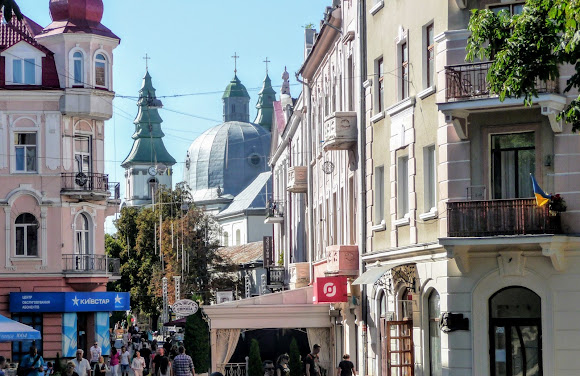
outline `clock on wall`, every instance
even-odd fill
[[[157,174],[157,170],[156,170],[155,166],[150,166],[148,169],[148,171],[149,175],[154,176]]]

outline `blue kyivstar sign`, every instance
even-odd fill
[[[130,309],[130,294],[127,292],[46,292],[18,293],[12,292],[10,295],[10,312],[99,312],[124,311]]]

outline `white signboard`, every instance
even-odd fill
[[[191,300],[187,299],[182,299],[175,302],[172,307],[173,312],[177,315],[183,317],[195,314],[198,310],[198,308],[199,308],[197,303]]]
[[[219,291],[217,292],[216,293],[216,299],[218,304],[226,302],[230,302],[234,300],[233,295],[233,291]]]

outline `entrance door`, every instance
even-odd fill
[[[390,321],[382,320],[381,325],[381,337],[387,343],[382,346],[383,351],[382,356],[382,376],[414,376],[414,370],[413,351],[412,330],[413,326],[411,321]],[[386,347],[386,355],[384,350]]]

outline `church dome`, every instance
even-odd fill
[[[269,170],[267,163],[270,146],[270,133],[260,125],[236,121],[229,121],[209,129],[196,139],[188,149],[184,171],[184,180],[190,187],[194,201],[198,202],[212,200],[222,196],[230,195],[235,197],[245,188],[261,173]]]
[[[84,20],[99,23],[101,22],[103,14],[103,0],[50,0],[50,11],[53,21]]]
[[[250,98],[250,97],[245,87],[241,82],[236,74],[226,88],[222,97],[222,99],[237,97]]]

